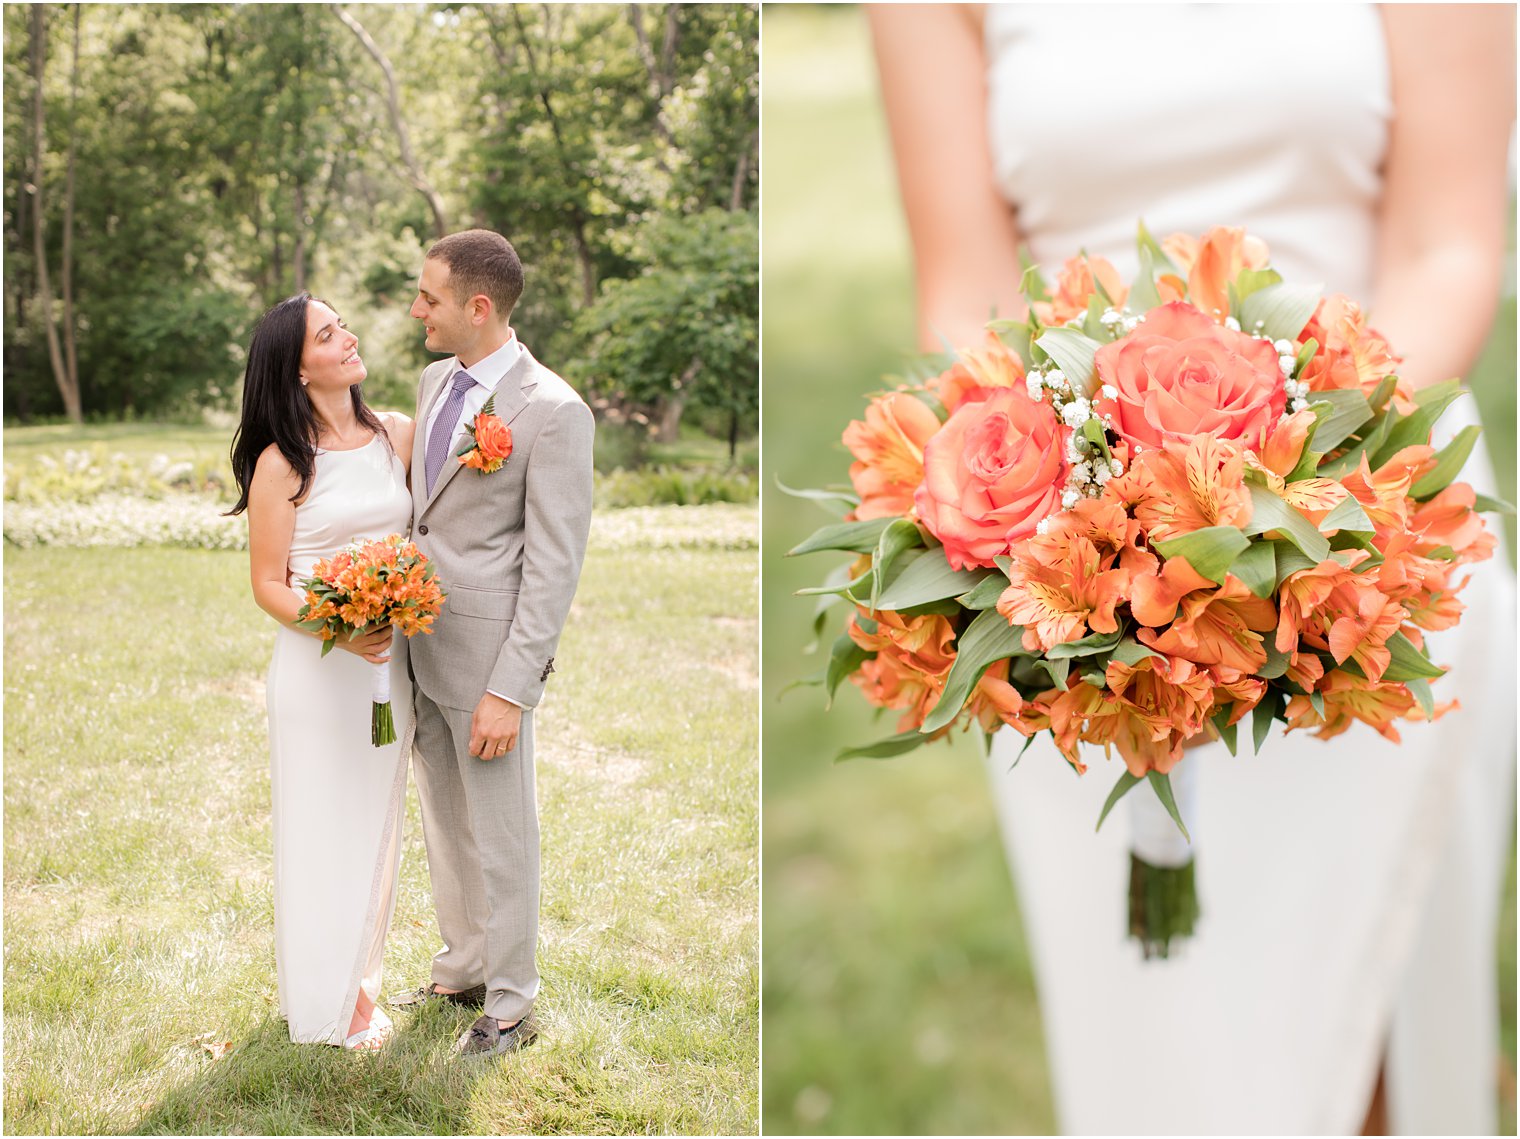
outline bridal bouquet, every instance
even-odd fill
[[[984,343],[926,382],[880,394],[844,432],[853,490],[800,492],[850,504],[844,521],[820,529],[791,553],[832,550],[856,555],[820,589],[819,631],[830,603],[846,602],[851,613],[821,679],[830,698],[848,677],[871,704],[901,711],[896,736],[843,754],[894,756],[961,726],[1048,734],[1075,771],[1085,772],[1083,743],[1118,752],[1125,766],[1097,821],[1142,780],[1171,839],[1188,836],[1170,774],[1186,783],[1185,744],[1218,736],[1234,752],[1237,726],[1246,717],[1257,750],[1276,722],[1331,738],[1358,720],[1397,740],[1397,721],[1440,716],[1429,683],[1444,671],[1428,657],[1424,634],[1458,623],[1464,565],[1489,557],[1496,543],[1473,509],[1503,507],[1455,480],[1478,435],[1469,427],[1441,450],[1430,446],[1433,423],[1460,391],[1456,380],[1413,392],[1396,374],[1398,359],[1350,299],[1281,280],[1261,242],[1234,228],[1157,242],[1140,227],[1138,276],[1127,286],[1107,260],[1083,256],[1067,261],[1051,293],[1033,270],[1024,277],[1028,319],[992,322]],[[1133,856],[1129,926],[1149,957],[1191,931],[1197,911],[1190,855]]]
[[[318,634],[323,639],[322,657],[332,650],[340,634],[351,640],[364,628],[390,624],[406,636],[432,632],[431,625],[440,611],[445,595],[435,578],[435,568],[412,542],[394,533],[380,540],[356,541],[330,559],[320,560],[313,565],[311,576],[298,584],[306,591],[305,602],[297,614],[297,626]],[[372,693],[372,744],[378,748],[396,740],[390,700],[388,664],[375,665]]]

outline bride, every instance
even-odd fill
[[[1198,887],[1204,914],[1195,939],[1169,960],[1145,963],[1123,928],[1127,835],[1115,819],[1096,837],[1091,829],[1113,780],[1100,770],[1074,781],[1047,740],[1010,771],[1017,750],[1003,732],[993,744],[991,778],[1032,947],[1058,1115],[1067,1133],[1200,1133],[1493,1132],[1497,1030],[1493,947],[1513,792],[1514,582],[1502,552],[1473,573],[1461,626],[1431,640],[1433,659],[1454,666],[1436,691],[1463,704],[1437,723],[1406,726],[1401,747],[1364,728],[1329,742],[1274,733],[1259,758],[1211,744],[1188,753],[1198,770]],[[926,349],[977,343],[988,312],[1021,317],[1019,245],[1024,242],[1049,278],[1081,249],[1134,278],[1136,219],[1158,236],[1236,225],[1264,239],[1282,276],[1358,298],[1405,362],[1400,372],[1417,387],[1467,372],[1482,345],[1498,297],[1507,197],[1505,160],[1513,117],[1514,11],[1508,7],[1151,5],[879,6],[870,17],[917,272],[920,340]],[[1449,410],[1440,429],[1448,437],[1473,416],[1470,396]],[[1492,493],[1486,456],[1476,452],[1463,477]]]
[[[366,1050],[380,1047],[391,1022],[378,1007],[384,940],[395,903],[412,702],[403,656],[392,656],[391,628],[369,630],[322,658],[319,638],[293,626],[304,597],[296,582],[351,541],[408,531],[412,513],[407,481],[413,424],[404,414],[374,414],[359,394],[366,372],[355,337],[329,305],[304,293],[279,302],[260,319],[249,348],[240,425],[231,457],[241,495],[231,513],[248,512],[252,587],[256,603],[279,624],[267,687],[271,763],[276,957],[280,1008],[294,1043],[325,1043]],[[369,741],[372,665],[389,662],[397,742],[377,749]]]

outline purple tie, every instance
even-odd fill
[[[451,442],[458,424],[466,393],[475,383],[475,379],[462,369],[454,376],[451,389],[436,419],[428,440],[425,462],[427,491],[430,496],[449,453]]]

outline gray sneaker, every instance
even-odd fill
[[[496,1016],[481,1015],[457,1041],[454,1047],[455,1054],[462,1056],[483,1056],[498,1055],[515,1051],[530,1044],[538,1035],[537,1025],[531,1012],[510,1028],[503,1030],[499,1028]]]

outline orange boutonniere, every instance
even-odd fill
[[[459,460],[465,466],[490,474],[500,469],[513,451],[512,431],[494,413],[494,392],[471,423],[465,426],[470,439],[455,453]]]

